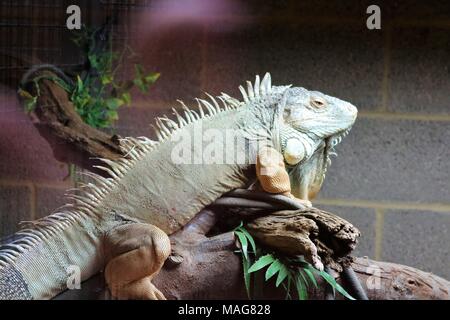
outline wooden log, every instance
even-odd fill
[[[210,226],[216,223],[216,212],[209,210],[203,210],[192,223],[185,227],[182,231],[171,236],[171,240],[175,247],[175,255],[178,262],[182,260],[181,264],[175,264],[170,258],[159,274],[154,278],[153,282],[165,295],[169,299],[247,299],[243,278],[241,255],[237,253],[236,240],[232,231],[210,237],[204,235]],[[446,300],[450,299],[450,282],[432,274],[424,272],[414,268],[393,263],[380,262],[365,258],[355,258],[351,264],[370,300]],[[57,299],[109,299],[110,297],[101,274],[83,283],[80,290],[69,290],[58,296]],[[276,288],[273,281],[264,284],[261,299],[284,299],[285,293],[282,289]],[[308,290],[309,299],[324,300],[326,284],[318,277],[318,290],[311,286]],[[339,274],[332,270],[338,281],[344,288],[348,288],[348,284],[341,278]],[[338,294],[335,299],[346,299]],[[199,220],[207,220],[207,223],[198,223]]]

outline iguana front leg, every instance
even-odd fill
[[[312,205],[310,201],[306,199],[301,199],[297,198],[291,194],[291,187],[288,173],[285,168],[284,159],[282,155],[277,151],[275,149],[266,147],[261,149],[257,156],[256,169],[257,176],[262,188],[267,192],[282,194],[294,199],[307,207],[311,207]],[[323,265],[318,254],[318,251],[315,245],[309,238],[309,234],[303,238],[303,247],[304,251],[303,254],[308,261],[316,268],[323,271]]]
[[[170,241],[167,235],[160,229],[153,225],[140,223],[133,223],[119,226],[113,229],[106,235],[105,244],[105,253],[108,262],[105,271],[105,278],[109,288],[113,297],[119,299],[142,299],[165,300],[164,295],[150,282],[153,278],[160,270],[171,251]]]
[[[269,193],[282,194],[298,201],[308,207],[312,206],[311,202],[307,199],[299,199],[292,195],[291,190],[291,186],[288,174],[286,170],[283,156],[275,149],[268,147],[263,147],[258,153],[256,161],[256,171],[257,177],[263,190]]]

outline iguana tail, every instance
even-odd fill
[[[56,213],[31,223],[30,227],[22,230],[14,235],[15,240],[0,247],[0,299],[49,299],[67,289],[79,288],[79,284],[84,280],[99,272],[104,265],[104,259],[102,251],[102,237],[107,227],[108,223],[105,219],[79,212],[72,212]]]

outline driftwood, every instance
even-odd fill
[[[308,252],[314,242],[322,260],[335,270],[340,271],[340,265],[351,265],[367,291],[370,299],[450,299],[450,282],[436,276],[410,267],[360,258],[352,259],[344,258],[354,249],[359,232],[348,222],[332,214],[314,208],[300,211],[279,211],[249,219],[246,226],[261,244],[287,254],[296,254]],[[171,236],[174,252],[159,275],[154,279],[155,283],[168,298],[179,299],[218,299],[223,298],[238,299],[246,297],[243,283],[240,256],[235,253],[237,248],[233,233],[220,226],[222,220],[232,220],[234,216],[229,213],[226,219],[217,219],[218,215],[228,213],[218,213],[216,209],[206,209],[181,231]],[[110,159],[116,159],[121,156],[120,142],[117,136],[112,136],[86,125],[76,113],[64,90],[49,80],[40,80],[40,93],[34,115],[39,120],[35,122],[41,133],[50,143],[58,160],[71,162],[90,170],[90,163],[84,160],[85,155]],[[77,291],[67,292],[61,296],[65,298],[104,297],[103,284],[98,277],[88,282],[81,294]],[[269,298],[283,298],[283,292],[268,284],[262,297]],[[310,292],[311,298],[324,298],[323,285],[320,290]],[[67,158],[67,149],[61,153],[62,141],[75,157]],[[216,225],[215,236],[204,236]]]

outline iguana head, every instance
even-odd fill
[[[250,124],[254,124],[256,128],[267,134],[273,147],[282,153],[290,176],[292,194],[301,199],[312,199],[320,189],[330,162],[330,155],[334,153],[334,148],[350,130],[357,117],[357,108],[350,103],[317,91],[311,91],[301,87],[281,86],[272,86],[270,74],[266,73],[262,81],[257,75],[254,85],[247,80],[247,90],[242,86],[238,87],[243,95],[243,103],[226,95],[222,96],[227,102],[243,106],[250,112],[249,120],[245,124],[245,131],[251,136],[253,132]]]
[[[357,117],[357,108],[350,103],[317,91],[310,91],[301,87],[290,87],[284,91],[283,96],[279,103],[278,128],[279,133],[280,147],[291,176],[292,193],[296,196],[303,199],[310,199],[314,197],[321,187],[329,162],[329,156],[334,152],[334,148],[350,130]]]
[[[357,113],[356,107],[347,102],[317,91],[310,91],[304,88],[298,87],[294,87],[286,90],[280,104],[281,111],[279,120],[281,124],[279,128],[281,149],[286,161],[290,165],[295,165],[310,158],[317,149],[324,147],[332,148],[337,145],[348,132],[356,119]]]

